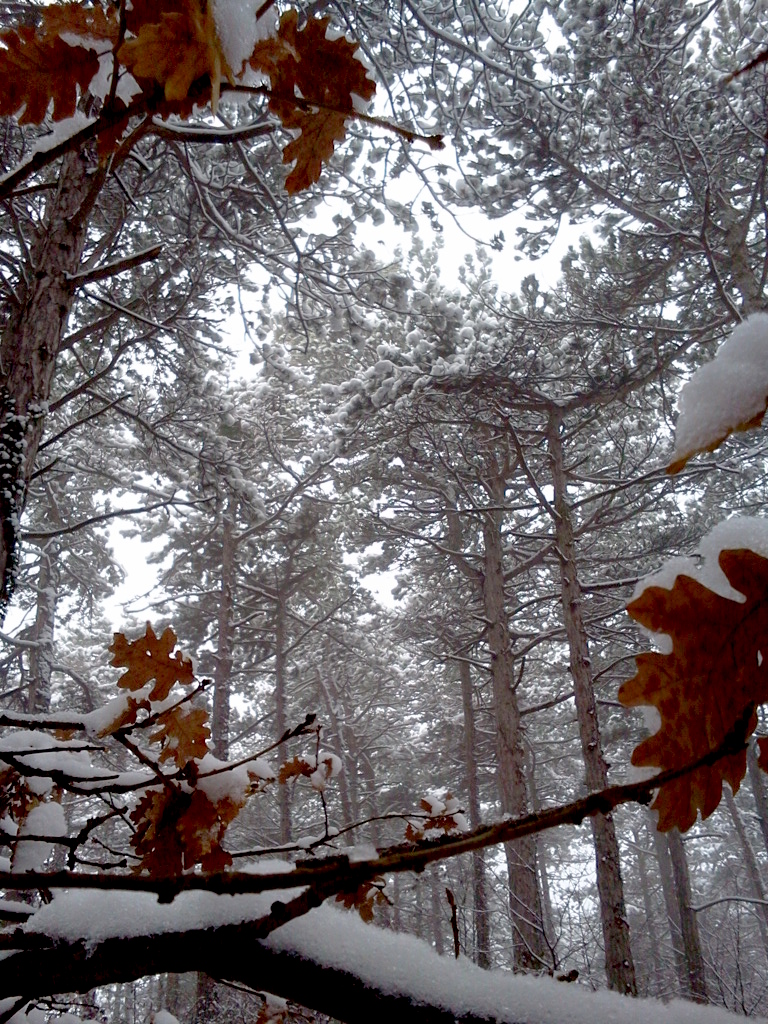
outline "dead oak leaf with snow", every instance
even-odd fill
[[[285,128],[298,130],[299,134],[284,150],[283,163],[296,162],[286,181],[286,191],[292,193],[308,187],[319,179],[323,163],[329,159],[336,143],[344,138],[346,120],[356,114],[354,95],[367,103],[375,93],[375,84],[367,75],[366,67],[354,56],[359,46],[343,37],[328,38],[329,18],[310,17],[303,28],[299,29],[297,11],[289,10],[281,16],[277,37],[258,42],[250,58],[251,68],[270,77],[271,89],[269,107],[281,120]]]
[[[198,0],[186,0],[174,11],[162,13],[156,22],[142,24],[136,37],[123,43],[118,52],[118,58],[131,73],[138,78],[152,79],[163,85],[166,101],[180,101],[186,99],[193,81],[207,74],[211,81],[214,111],[217,103],[222,77],[232,77],[216,33],[212,5]]]
[[[179,652],[171,656],[177,641],[176,634],[169,626],[158,639],[148,622],[145,635],[130,643],[122,632],[114,634],[114,641],[109,649],[114,655],[111,664],[116,667],[124,667],[128,670],[118,681],[118,686],[133,691],[141,689],[151,680],[155,679],[155,685],[149,695],[151,700],[161,701],[165,699],[176,682],[186,685],[192,684],[194,678],[191,660],[185,657]]]
[[[627,606],[629,614],[649,630],[670,635],[673,649],[669,654],[650,652],[637,656],[637,674],[619,689],[619,700],[627,707],[648,705],[656,708],[661,716],[661,729],[638,745],[632,754],[632,764],[665,770],[683,767],[719,747],[752,708],[746,732],[751,735],[758,721],[753,707],[768,701],[768,560],[747,549],[721,550],[718,563],[733,588],[745,597],[743,604],[717,594],[689,576],[679,575],[671,589],[652,585]],[[704,819],[714,812],[721,799],[723,780],[736,792],[746,771],[746,751],[724,757],[711,766],[702,767],[660,788],[652,805],[659,813],[659,831],[690,828],[700,811]],[[768,765],[768,746],[761,741],[761,767]]]
[[[201,758],[208,752],[207,740],[212,733],[206,724],[209,715],[202,709],[186,709],[175,706],[157,717],[158,729],[149,738],[162,744],[159,760],[163,762],[173,758],[178,767],[183,767],[191,760]]]
[[[99,70],[99,57],[93,50],[68,45],[59,35],[50,35],[26,26],[0,33],[0,116],[12,116],[24,108],[18,119],[20,124],[41,124],[52,102],[52,120],[60,121],[73,116],[78,102],[78,92],[83,93]]]

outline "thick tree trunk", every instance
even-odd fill
[[[675,883],[675,887],[687,973],[687,986],[691,999],[704,1003],[708,1002],[708,997],[704,962],[696,917],[695,913],[692,909],[692,899],[687,861],[681,836],[676,828],[666,834]]]
[[[49,203],[44,224],[31,246],[29,262],[20,284],[20,303],[13,308],[0,343],[0,562],[0,623],[12,593],[18,556],[19,526],[42,435],[60,342],[71,308],[92,204],[104,180],[104,171],[90,172],[88,152],[84,150],[67,155],[62,162],[58,186]]]
[[[221,574],[218,615],[218,630],[213,702],[212,731],[213,748],[216,756],[223,760],[227,759],[229,744],[230,696],[230,680],[232,668],[233,614],[233,584],[235,573],[235,548],[234,524],[228,508],[223,515],[222,535]]]
[[[506,605],[500,508],[503,501],[503,483],[497,478],[494,507],[485,510],[483,521],[484,557],[483,594],[496,720],[497,777],[503,813],[517,818],[529,812],[525,774],[525,757],[520,728],[520,717],[514,681],[514,659]],[[509,895],[513,938],[514,968],[519,971],[539,970],[550,965],[543,929],[534,837],[528,837],[505,845],[510,889]]]
[[[588,791],[593,792],[605,788],[608,783],[607,765],[603,757],[587,637],[582,611],[583,600],[578,574],[571,511],[568,502],[560,417],[552,415],[549,422],[548,441],[554,492],[554,519],[560,564],[562,610],[568,641],[577,715]],[[605,949],[606,971],[609,987],[624,994],[637,995],[637,990],[620,866],[620,854],[612,815],[597,815],[591,819],[596,855],[596,872]]]

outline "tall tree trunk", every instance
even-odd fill
[[[657,983],[657,987],[651,990],[649,994],[660,996],[664,995],[667,982],[667,970],[662,958],[660,938],[653,906],[646,852],[642,849],[641,839],[637,831],[633,831],[633,837],[636,849],[637,867],[641,890],[653,978]]]
[[[441,884],[438,867],[434,866],[430,872],[431,919],[432,943],[437,953],[442,956],[444,950],[443,921],[443,904],[445,887]]]
[[[662,887],[667,918],[680,994],[690,995],[689,978],[683,944],[671,857],[666,837],[655,829],[655,819],[647,825],[654,845]]]
[[[481,826],[481,814],[477,765],[475,715],[471,669],[469,662],[460,658],[457,662],[462,702],[464,738],[463,750],[464,770],[468,802],[467,808],[471,829]],[[479,966],[486,969],[491,966],[490,943],[490,921],[487,894],[484,850],[478,850],[471,853],[472,873],[472,922],[474,959]],[[446,498],[446,518],[449,548],[455,553],[454,559],[476,589],[481,582],[479,576],[458,554],[464,547],[462,525],[454,503]]]
[[[692,909],[692,897],[686,856],[681,835],[677,829],[673,829],[666,835],[673,871],[687,973],[687,986],[691,999],[703,1003],[708,1002],[708,997],[704,962],[696,917],[695,913]]]
[[[217,648],[214,681],[212,728],[212,738],[215,754],[222,760],[227,758],[229,743],[230,693],[232,665],[233,615],[233,594],[235,570],[235,552],[236,546],[233,520],[229,507],[224,510],[222,525],[221,577],[219,595]]]
[[[91,209],[106,176],[103,167],[91,174],[88,148],[66,155],[62,162],[57,189],[49,202],[43,226],[31,245],[30,258],[19,287],[19,302],[12,310],[0,344],[0,623],[3,619],[13,588],[15,571],[18,559],[19,526],[41,438],[61,339],[72,305]]]
[[[547,864],[547,852],[543,834],[535,836],[536,842],[536,855],[542,904],[543,924],[545,938],[550,951],[553,971],[560,967],[556,946],[557,940]],[[527,771],[532,811],[538,813],[541,809],[541,805],[536,784],[535,773],[535,761],[531,750],[528,749],[528,766]]]
[[[53,662],[53,644],[59,581],[58,559],[61,547],[55,540],[49,540],[41,545],[39,568],[37,582],[37,597],[34,633],[35,647],[31,649],[30,662],[30,687],[28,701],[29,712],[46,712],[50,710],[51,702],[51,682]]]
[[[756,744],[752,742],[748,751],[748,764],[750,781],[758,819],[766,849],[768,852],[768,797],[766,793],[765,775],[758,765],[758,757]]]
[[[524,749],[521,736],[519,708],[515,691],[513,641],[509,628],[504,581],[501,508],[504,496],[503,480],[498,476],[490,483],[494,491],[494,506],[483,511],[484,569],[482,586],[491,668],[496,723],[497,777],[503,813],[517,818],[528,812]],[[543,928],[536,862],[536,851],[533,836],[505,844],[509,881],[509,895],[513,937],[514,968],[519,971],[537,970],[550,965]]]
[[[756,907],[758,924],[764,949],[768,957],[768,906],[759,866],[740,813],[730,788],[726,785],[723,789],[728,808],[741,845],[753,895],[756,899],[761,901]]]
[[[588,791],[593,792],[605,788],[608,783],[607,765],[603,756],[587,636],[582,610],[583,600],[578,574],[571,510],[567,498],[567,486],[561,435],[562,421],[558,415],[552,414],[548,426],[548,442],[554,492],[554,520],[560,565],[562,611],[567,635],[578,722]],[[596,869],[608,984],[610,988],[628,995],[637,995],[637,988],[624,897],[619,848],[612,814],[591,817],[596,857]]]
[[[479,827],[481,822],[478,775],[477,771],[475,718],[470,664],[462,659],[458,664],[463,709],[465,781],[467,786],[469,822],[472,829]],[[491,966],[489,917],[486,886],[484,851],[478,850],[471,853],[472,875],[474,950],[477,965],[487,969]]]
[[[287,732],[287,702],[286,641],[285,629],[286,609],[283,594],[278,594],[276,613],[275,644],[275,680],[276,740]],[[279,842],[284,846],[292,841],[292,831],[290,797],[290,790],[287,784],[279,785],[278,793],[280,820]]]

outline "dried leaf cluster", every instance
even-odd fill
[[[371,100],[376,88],[356,54],[358,44],[328,36],[330,18],[310,16],[300,28],[296,11],[285,11],[274,34],[258,42],[243,68],[230,68],[217,34],[212,4],[204,0],[137,0],[123,9],[123,20],[115,7],[87,7],[82,3],[64,3],[40,7],[38,24],[34,28],[23,25],[0,33],[0,116],[17,116],[21,124],[41,124],[49,113],[54,123],[72,117],[84,98],[89,109],[99,109],[98,141],[103,155],[115,149],[132,113],[191,116],[196,105],[210,102],[215,113],[223,86],[268,95],[269,109],[295,137],[284,147],[283,162],[295,164],[286,181],[287,190],[294,193],[316,182],[335,145],[344,138],[346,120],[358,116],[358,105]],[[111,85],[105,97],[89,94],[106,60],[109,64]],[[130,81],[135,97],[128,103],[118,87]],[[255,74],[270,81],[270,86],[251,86]]]

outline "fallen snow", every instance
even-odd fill
[[[275,931],[264,944],[277,951],[289,951],[327,967],[346,971],[387,994],[398,994],[453,1010],[457,1014],[470,1012],[502,1022],[540,1024],[735,1024],[735,1016],[722,1009],[678,1001],[665,1004],[649,999],[632,1000],[609,991],[594,992],[577,984],[564,984],[551,979],[519,976],[507,971],[485,971],[466,960],[440,956],[424,941],[363,923],[356,915],[326,904]],[[84,939],[92,946],[107,938],[130,937],[241,923],[263,916],[275,899],[288,900],[297,890],[256,895],[220,896],[207,892],[182,892],[170,905],[160,905],[152,894],[81,890],[56,892],[53,902],[40,908],[22,929],[70,941]],[[263,979],[254,978],[254,985],[263,986]]]
[[[676,428],[674,462],[716,444],[731,432],[764,411],[768,397],[768,313],[754,313],[737,326],[720,347],[714,360],[700,367],[682,390],[678,402],[679,416]]]

